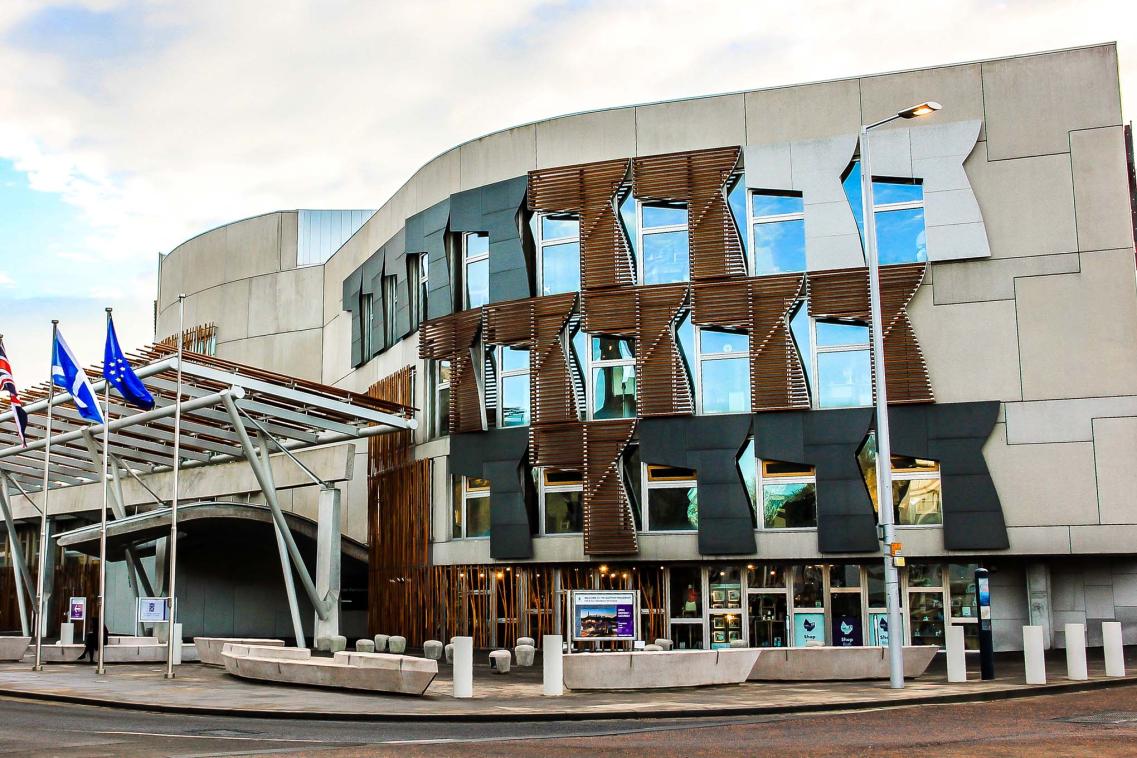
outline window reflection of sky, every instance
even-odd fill
[[[819,321],[816,323],[815,338],[816,344],[821,347],[868,344],[869,340],[869,330],[867,326],[852,324]]]
[[[489,303],[488,294],[488,258],[483,260],[468,264],[466,268],[467,280],[466,284],[467,296],[467,308],[475,308]]]
[[[643,240],[644,284],[656,284],[687,281],[689,272],[688,263],[688,235],[686,230],[679,231],[645,234]],[[687,212],[683,211],[684,219]]]
[[[701,378],[702,410],[705,414],[722,413],[742,413],[749,412],[750,406],[749,377],[749,360],[747,356],[734,359],[703,361]]]
[[[725,353],[735,353],[747,356],[749,348],[749,339],[747,334],[707,329],[701,332],[701,349],[704,354]]]
[[[503,427],[522,426],[530,423],[530,410],[529,406],[530,390],[530,374],[503,377],[502,382],[501,424]]]
[[[799,219],[779,222],[755,224],[754,229],[755,259],[755,271],[757,275],[805,271],[806,267],[804,220]]]
[[[897,180],[877,180],[873,182],[874,205],[877,209],[876,214],[879,263],[884,265],[927,261],[924,211],[920,208],[900,210],[881,210],[882,206],[900,203],[920,203],[924,200],[923,187],[919,181],[901,179]],[[860,162],[855,162],[843,182],[843,189],[863,239],[863,219],[860,174]]]
[[[864,407],[872,404],[870,365],[868,349],[822,353],[817,354],[819,389],[819,406],[823,408],[848,407]]]
[[[542,295],[548,295],[578,291],[580,287],[580,249],[578,241],[560,244],[546,245],[542,247]]]
[[[804,209],[802,196],[798,194],[793,195],[784,193],[763,193],[757,192],[752,195],[752,210],[755,217],[773,216],[802,213]]]
[[[542,217],[541,228],[542,238],[544,241],[565,238],[573,238],[579,236],[579,222],[575,219],[568,217],[547,215]]]
[[[655,204],[643,204],[642,209],[642,221],[645,229],[669,226],[687,225],[688,217],[686,205],[681,203],[659,203]]]

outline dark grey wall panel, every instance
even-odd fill
[[[820,552],[874,552],[879,550],[875,516],[856,455],[869,430],[874,414],[871,408],[817,411],[762,413],[753,415],[755,453],[758,458],[810,464],[816,467],[818,517],[818,548]]]
[[[738,456],[750,433],[751,419],[749,415],[724,415],[701,417],[651,418],[639,421],[640,456],[643,462],[690,468],[695,469],[698,494],[698,526],[699,552],[704,555],[754,554],[756,548],[753,511],[737,463]]]
[[[531,270],[519,232],[518,216],[523,206],[528,179],[522,176],[451,195],[450,226],[454,232],[488,232],[490,241],[489,252],[489,302],[497,302],[532,297],[535,272]]]
[[[342,310],[349,312],[351,320],[351,361],[353,366],[357,366],[363,363],[361,344],[362,339],[359,309],[359,303],[362,279],[362,269],[357,269],[344,280],[342,295]]]
[[[394,336],[396,342],[407,336],[410,332],[410,323],[408,277],[408,270],[406,260],[405,237],[405,229],[400,229],[380,250],[384,257],[384,275],[395,277],[396,301],[394,312]],[[383,308],[388,308],[386,303]]]
[[[944,548],[951,550],[1009,549],[1009,541],[1001,504],[982,452],[998,417],[999,401],[891,407],[889,413],[892,447],[893,453],[940,461],[942,496]]]
[[[536,513],[527,503],[524,481],[528,441],[528,427],[514,428],[450,435],[450,470],[456,475],[484,477],[490,481],[491,519],[490,556],[496,560],[532,558],[532,537],[536,524]]]
[[[361,266],[362,278],[362,287],[361,292],[365,295],[370,294],[372,298],[371,332],[370,352],[362,358],[364,363],[385,349],[384,338],[384,312],[382,300],[382,280],[384,273],[384,255],[381,249],[369,257]]]
[[[446,234],[450,219],[450,199],[448,198],[406,219],[404,253],[428,253],[428,290],[427,317],[433,319],[453,313],[454,294],[451,279],[451,266],[446,247]]]

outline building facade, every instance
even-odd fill
[[[1021,625],[1041,623],[1058,646],[1063,623],[1109,620],[1122,620],[1127,644],[1137,636],[1137,307],[1131,153],[1121,112],[1115,47],[1102,46],[586,113],[515,127],[455,147],[421,167],[378,211],[341,222],[350,232],[300,251],[305,212],[282,212],[235,223],[184,243],[161,261],[156,338],[177,332],[177,293],[186,292],[186,325],[213,326],[216,354],[420,408],[416,436],[361,442],[346,490],[343,532],[369,546],[368,631],[405,634],[412,644],[465,632],[484,648],[563,630],[569,589],[640,589],[645,637],[669,637],[680,647],[879,643],[885,602],[874,490],[873,396],[857,132],[859,128],[924,99],[944,104],[935,116],[887,125],[872,134],[876,221],[880,244],[897,531],[907,561],[901,577],[906,641],[941,645],[947,625],[961,624],[971,645],[977,628],[974,568],[991,570],[995,642],[1000,649],[1021,648]]]

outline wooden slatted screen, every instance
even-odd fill
[[[584,519],[584,552],[589,555],[626,555],[638,552],[638,542],[634,519],[622,481],[622,455],[631,440],[636,428],[636,420],[595,421],[583,425],[585,478],[583,503]]]
[[[684,284],[643,287],[638,290],[636,362],[637,367],[636,386],[637,416],[644,417],[686,415],[695,412],[689,379],[675,339],[675,325],[681,310],[687,306],[689,286]]]

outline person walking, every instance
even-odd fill
[[[93,665],[96,661],[98,646],[97,630],[101,630],[103,637],[103,644],[106,645],[109,635],[109,631],[103,624],[101,619],[96,618],[91,630],[87,632],[84,640],[85,646],[84,653],[81,659],[88,659]]]

